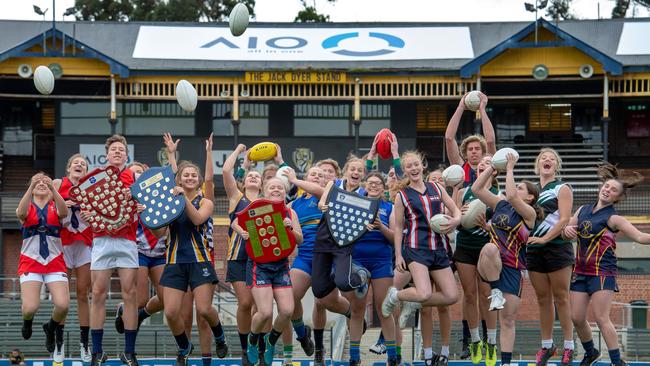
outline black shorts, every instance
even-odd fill
[[[285,258],[277,262],[263,263],[255,263],[252,259],[248,259],[247,263],[246,280],[247,287],[262,287],[283,288],[290,288],[292,285],[289,273],[289,266],[288,259]]]
[[[573,248],[573,245],[567,244],[558,245],[552,244],[548,244],[540,246],[527,247],[526,258],[528,271],[543,273],[551,273],[573,265],[575,261],[575,256]]]
[[[453,260],[457,263],[461,263],[470,265],[477,266],[480,255],[482,248],[473,249],[467,248],[461,246],[457,246],[453,256]]]
[[[198,263],[185,263],[167,264],[164,269],[160,281],[160,285],[166,287],[173,288],[185,292],[187,291],[188,286],[193,290],[200,285],[209,284],[216,284],[219,282],[213,265],[209,262],[202,262]]]
[[[247,258],[242,260],[231,260],[227,261],[226,282],[230,283],[235,282],[246,282],[247,276]]]
[[[434,250],[424,249],[416,249],[409,247],[405,247],[403,250],[403,257],[407,265],[413,262],[419,263],[427,267],[429,271],[439,270],[450,267],[449,255],[446,249],[438,249]]]

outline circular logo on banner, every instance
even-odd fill
[[[405,42],[400,38],[391,34],[375,32],[369,32],[367,37],[359,35],[359,32],[351,32],[349,33],[338,34],[325,39],[322,43],[322,48],[330,50],[334,53],[345,56],[360,57],[368,57],[385,55],[392,53],[405,46]],[[342,41],[356,38],[357,40],[351,44],[365,45],[369,40],[366,38],[372,38],[385,41],[387,47],[374,50],[358,50],[341,48],[339,45]]]

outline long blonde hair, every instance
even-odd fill
[[[423,179],[425,179],[424,174],[426,167],[426,160],[424,155],[420,152],[416,150],[410,150],[403,152],[400,158],[400,164],[403,172],[405,167],[404,163],[407,158],[414,158],[420,161],[423,167],[422,169]],[[396,186],[396,190],[399,191],[405,188],[409,185],[410,181],[409,177],[405,177],[397,182]]]
[[[552,154],[555,156],[557,163],[556,171],[555,175],[559,176],[562,168],[562,159],[558,152],[554,149],[550,147],[545,147],[540,150],[540,151],[538,155],[535,160],[534,169],[535,174],[539,176],[539,169],[538,165],[542,155],[547,152]]]

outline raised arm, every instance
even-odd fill
[[[205,196],[209,201],[214,201],[214,172],[212,154],[213,138],[213,134],[212,132],[205,142],[206,155],[205,170],[205,180],[204,178],[205,186]]]
[[[325,189],[318,184],[312,182],[308,182],[297,178],[294,169],[286,169],[283,173],[288,179],[290,183],[302,189],[306,192],[318,198],[322,198]]]
[[[516,211],[525,220],[529,227],[533,227],[535,222],[536,213],[534,208],[523,200],[517,193],[517,189],[514,177],[513,169],[516,162],[516,158],[512,153],[507,154],[506,177],[506,198]]]
[[[635,242],[644,245],[650,245],[650,234],[641,232],[625,218],[622,216],[614,215],[609,218],[608,223],[612,229],[616,230],[620,230],[623,234]]]
[[[53,184],[53,181],[49,177],[45,176],[44,178],[47,185],[51,193],[56,206],[58,216],[61,221],[66,217],[68,213],[68,209],[65,201],[56,188]]]
[[[445,132],[445,144],[447,156],[451,164],[462,165],[464,162],[460,154],[458,145],[456,139],[456,135],[463,113],[465,110],[465,105],[464,101],[467,94],[465,94],[461,99],[457,108],[449,122],[447,128]]]
[[[236,148],[224,162],[222,174],[224,186],[226,193],[228,199],[230,200],[236,197],[240,193],[234,176],[234,168],[238,157],[242,152],[246,151],[246,146],[240,143]]]
[[[493,156],[496,152],[496,139],[493,125],[492,124],[486,111],[487,101],[488,103],[488,98],[485,94],[481,93],[479,94],[480,100],[479,111],[481,120],[483,136],[485,137],[487,146],[487,152]]]
[[[177,171],[177,165],[175,153],[176,153],[180,139],[174,141],[170,133],[164,133],[163,138],[166,148],[168,161],[174,173],[178,172]]]
[[[32,177],[30,184],[28,188],[25,192],[18,205],[16,209],[16,215],[21,223],[25,220],[28,214],[31,202],[32,202],[32,193],[34,188],[38,182],[42,179],[43,175],[39,173]]]
[[[501,198],[493,193],[489,189],[489,183],[492,179],[494,171],[493,167],[489,166],[488,168],[483,171],[472,185],[472,193],[479,199],[488,207],[494,210]]]

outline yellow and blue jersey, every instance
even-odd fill
[[[210,234],[209,230],[212,218],[210,217],[203,223],[199,225],[194,225],[185,212],[169,226],[169,235],[167,241],[167,252],[166,254],[167,264],[188,263],[212,262],[212,254],[209,246],[210,243],[208,238]],[[198,195],[193,198],[191,202],[193,206],[199,209],[202,196]]]
[[[228,229],[228,243],[227,260],[245,260],[249,258],[245,249],[245,240],[229,226]],[[232,205],[229,210],[229,218],[231,223],[237,219],[236,213],[239,212],[248,206],[251,202],[245,195],[240,192],[240,195],[233,208]]]
[[[525,254],[527,241],[531,230],[526,224],[523,218],[507,200],[502,200],[497,203],[491,220],[490,229],[491,242],[495,244],[499,248],[503,265],[512,268],[522,270],[526,270],[526,259]]]
[[[609,227],[607,223],[610,217],[618,213],[612,205],[610,205],[594,212],[594,204],[582,206],[578,215],[577,230],[577,252],[574,270],[576,274],[596,276],[602,275],[607,276],[617,276],[616,240],[616,232]]]

